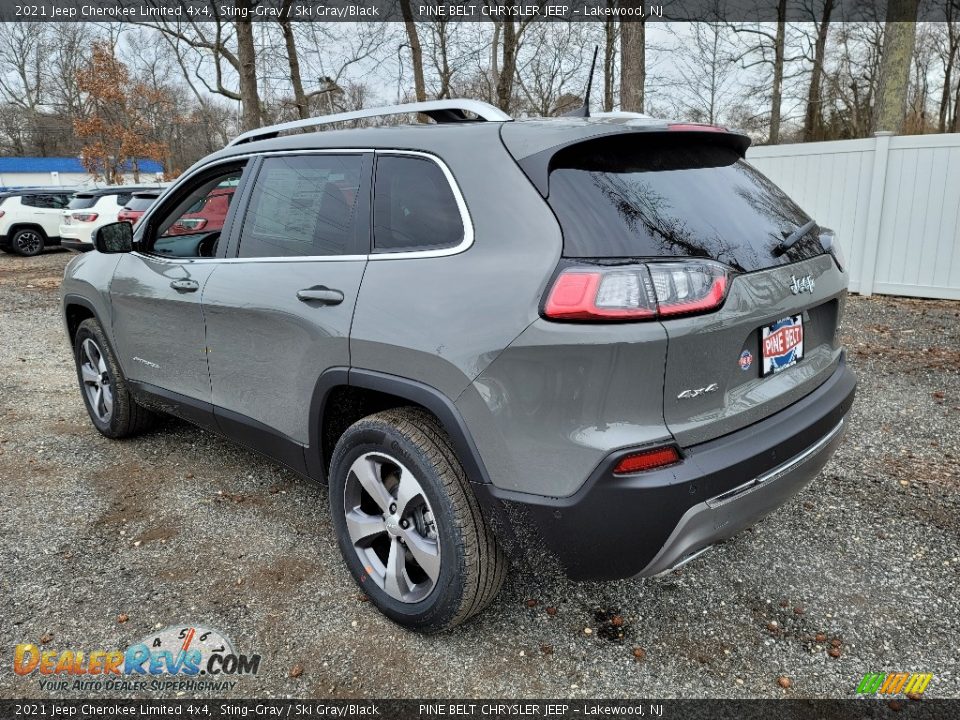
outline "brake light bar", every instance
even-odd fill
[[[733,271],[720,263],[704,260],[682,260],[619,266],[575,266],[564,268],[557,277],[548,292],[543,307],[543,315],[546,319],[576,321],[636,321],[695,314],[716,310],[724,303]]]
[[[697,123],[672,123],[667,126],[668,131],[685,131],[708,132],[716,132],[725,133],[729,132],[726,127],[714,125]]]

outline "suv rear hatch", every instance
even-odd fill
[[[587,317],[590,313],[552,316],[574,321],[661,321],[668,337],[663,406],[664,421],[681,446],[689,446],[738,430],[788,406],[820,385],[836,367],[840,352],[835,336],[847,281],[820,239],[821,230],[788,196],[741,158],[748,142],[742,136],[700,127],[674,133],[663,126],[660,131],[620,132],[563,146],[550,153],[547,182],[538,181],[558,219],[564,235],[564,259],[552,289],[556,290],[565,271],[581,278],[596,266],[604,278],[616,275],[605,288],[589,290],[609,303],[610,288],[631,287],[625,299],[649,293],[650,317]],[[551,318],[553,296],[549,290],[543,313]],[[544,157],[535,162],[519,163],[529,173]],[[638,268],[635,284],[628,282],[631,272]]]

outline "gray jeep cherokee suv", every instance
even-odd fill
[[[532,545],[555,557],[573,579],[609,579],[660,574],[755,522],[793,496],[817,475],[838,445],[856,385],[837,338],[848,280],[835,239],[743,158],[749,138],[720,128],[626,117],[513,120],[491,106],[470,101],[438,101],[283,124],[252,132],[195,165],[148,210],[134,231],[124,222],[98,230],[95,251],[72,259],[62,286],[63,311],[84,402],[98,431],[118,439],[145,430],[157,412],[170,413],[227,436],[329,486],[331,516],[347,566],[372,601],[394,621],[426,632],[454,626],[484,608],[499,592],[513,548]],[[360,117],[413,111],[429,115],[438,123],[289,134],[282,132]],[[203,217],[206,197],[229,195],[226,217]]]

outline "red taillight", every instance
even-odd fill
[[[573,268],[562,272],[554,284],[545,304],[544,311],[547,317],[557,319],[634,319],[651,318],[655,316],[655,307],[650,307],[648,282],[643,268],[608,272]]]
[[[546,318],[557,320],[643,320],[706,312],[721,307],[729,287],[730,269],[717,262],[700,260],[686,260],[623,266],[583,266],[565,268],[558,276],[549,291],[542,311]]]
[[[668,131],[680,131],[709,132],[719,132],[724,133],[728,132],[727,128],[720,126],[696,123],[673,123],[668,125]]]
[[[175,224],[186,230],[191,231],[201,230],[207,223],[207,219],[203,218],[193,218],[189,219],[181,219]]]
[[[5,211],[0,210],[0,218],[1,218],[5,215]]]
[[[680,462],[680,455],[675,447],[669,446],[626,455],[618,462],[614,469],[614,474],[630,474],[667,466]]]
[[[76,221],[83,222],[91,222],[95,221],[98,217],[98,213],[73,213],[71,217]]]

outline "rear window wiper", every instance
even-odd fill
[[[774,251],[775,255],[779,256],[785,253],[817,225],[816,221],[812,220],[802,226],[794,230],[781,241]]]

